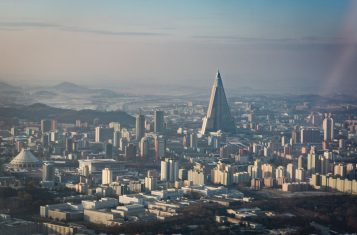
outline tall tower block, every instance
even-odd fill
[[[217,73],[216,78],[212,87],[211,92],[209,104],[206,116],[203,118],[203,122],[201,130],[201,134],[206,134],[204,133],[211,132],[221,130],[221,131],[231,133],[235,133],[236,129],[235,123],[230,111],[223,85],[220,73],[218,70]]]

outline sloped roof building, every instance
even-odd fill
[[[17,168],[30,168],[41,167],[42,163],[42,162],[35,157],[29,149],[22,149],[19,154],[15,157],[13,159],[10,163],[9,165],[12,167]]]

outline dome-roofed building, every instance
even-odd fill
[[[19,154],[9,163],[10,166],[16,168],[34,168],[41,167],[42,164],[41,161],[36,158],[29,149],[25,149],[23,148]]]

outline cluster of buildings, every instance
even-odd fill
[[[237,191],[228,191],[228,189],[223,187],[193,187],[187,186],[179,189],[171,188],[163,190],[156,190],[149,193],[130,193],[121,195],[114,197],[102,197],[98,200],[92,200],[83,199],[78,205],[70,202],[40,206],[40,216],[54,221],[69,222],[74,222],[83,221],[101,225],[111,226],[120,225],[129,221],[150,221],[159,220],[163,221],[172,219],[181,214],[183,209],[195,202],[183,196],[195,192],[205,198],[218,199],[221,197],[227,199],[231,198],[237,200],[243,200],[243,194]]]
[[[21,179],[25,176],[40,181],[42,187],[57,190],[66,188],[88,197],[78,199],[76,203],[66,202],[58,204],[40,206],[40,216],[55,221],[71,222],[82,221],[109,226],[120,225],[129,221],[146,221],[171,219],[181,214],[184,209],[202,198],[224,205],[243,200],[243,194],[236,190],[237,186],[253,190],[268,188],[291,192],[313,190],[338,191],[355,194],[357,174],[355,157],[357,148],[357,123],[352,116],[325,114],[316,111],[310,112],[309,104],[295,105],[280,101],[269,102],[265,98],[247,101],[243,99],[228,103],[219,71],[212,88],[207,110],[200,104],[195,105],[191,102],[183,106],[178,105],[147,109],[143,108],[135,119],[135,127],[117,122],[105,122],[95,118],[92,123],[77,120],[73,123],[59,123],[54,119],[44,119],[39,123],[34,123],[24,120],[19,120],[19,124],[6,132],[1,132],[1,151],[3,155],[11,156],[5,167],[7,172],[12,178],[0,178],[1,185],[13,185],[13,178]],[[233,216],[241,218],[252,215],[252,211],[230,211]],[[189,199],[193,195],[199,195],[198,199]]]
[[[357,180],[355,179],[350,179],[340,176],[342,175],[337,174],[334,175],[330,173],[326,174],[322,174],[316,173],[317,174],[312,174],[311,181],[310,179],[310,184],[315,188],[320,190],[333,191],[337,191],[345,193],[353,194],[357,194]]]

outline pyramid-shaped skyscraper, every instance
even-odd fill
[[[214,132],[219,130],[230,133],[235,133],[236,129],[235,123],[230,111],[223,85],[220,73],[218,70],[214,83],[212,87],[209,104],[206,116],[203,118],[203,122],[201,132],[202,135],[208,132]]]

